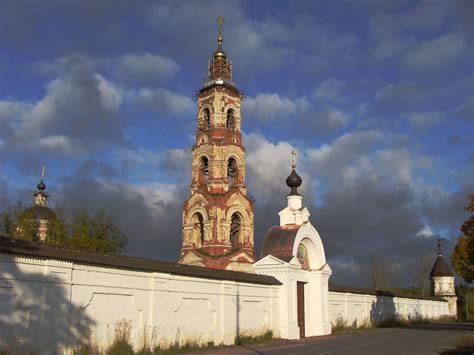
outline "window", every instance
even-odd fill
[[[202,185],[203,184],[207,184],[209,175],[209,166],[207,157],[204,156],[200,158],[199,169],[199,179],[198,183]]]
[[[229,129],[234,129],[234,111],[231,109],[230,109],[227,111],[226,126]]]
[[[192,219],[193,223],[193,232],[194,242],[197,247],[202,247],[204,244],[204,227],[203,218],[201,214],[199,213],[195,213]]]
[[[241,220],[240,216],[236,213],[234,213],[231,218],[230,233],[230,240],[232,248],[235,248],[239,246],[241,230]]]
[[[237,180],[238,174],[238,166],[236,161],[234,158],[230,158],[228,162],[228,182],[229,186],[233,186],[237,184],[238,182],[238,178]]]

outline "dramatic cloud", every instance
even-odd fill
[[[47,84],[45,96],[20,114],[13,112],[15,123],[9,127],[14,129],[6,140],[7,149],[35,151],[39,149],[51,150],[68,154],[81,154],[103,144],[122,144],[125,139],[121,128],[122,122],[121,118],[117,111],[122,99],[120,93],[103,77],[93,72],[87,62],[74,60],[67,73],[59,76]],[[27,105],[24,103],[16,103],[16,107]]]

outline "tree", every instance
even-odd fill
[[[469,195],[470,204],[466,208],[467,211],[471,212],[471,216],[464,222],[460,229],[464,235],[459,237],[451,257],[453,266],[455,270],[466,282],[471,283],[474,279],[474,195]]]
[[[86,211],[77,211],[73,216],[71,223],[71,237],[69,241],[69,245],[76,248],[113,254],[119,253],[124,251],[127,241],[127,237],[104,210],[100,209],[92,218]]]
[[[49,221],[47,227],[47,231],[45,241],[48,244],[56,246],[63,246],[67,245],[68,239],[68,228],[66,218],[66,210],[62,207],[56,207],[54,211],[56,215],[55,219]]]
[[[373,254],[368,264],[359,268],[360,273],[364,286],[370,288],[377,290],[387,290],[390,286],[393,274],[396,268],[394,263],[386,258],[383,258],[381,255]]]

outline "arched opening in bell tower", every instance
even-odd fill
[[[237,213],[234,213],[231,218],[230,233],[229,237],[232,248],[234,248],[238,247],[240,242],[242,230],[242,220],[241,216]]]
[[[198,248],[203,246],[204,242],[204,224],[202,214],[197,212],[193,216],[192,220],[193,226],[193,241],[196,246]]]
[[[233,109],[229,109],[227,112],[226,125],[227,128],[231,130],[235,129],[234,128],[234,118],[235,114]]]
[[[208,158],[205,156],[204,156],[200,158],[199,163],[199,175],[198,182],[200,185],[207,184],[209,175],[209,167]]]
[[[211,128],[211,119],[210,110],[207,108],[206,107],[203,111],[203,121],[207,130],[210,130]]]
[[[238,184],[238,166],[237,162],[234,158],[230,158],[228,161],[228,167],[227,171],[228,183],[229,187],[233,186]]]

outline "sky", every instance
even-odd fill
[[[437,255],[435,234],[447,238],[442,248],[448,261],[463,221],[467,218],[468,195],[474,193],[474,76],[473,67],[474,1],[444,1],[166,1],[43,1],[5,0],[0,3],[0,210],[7,211],[17,200],[28,205],[44,164],[46,168],[46,183],[51,205],[96,210],[103,207],[129,237],[126,254],[169,261],[177,260],[181,242],[182,205],[188,196],[191,176],[191,148],[196,130],[196,91],[202,87],[209,60],[216,47],[217,16],[224,16],[223,47],[232,62],[235,83],[246,94],[242,106],[243,143],[246,148],[247,184],[255,205],[255,244],[257,257],[266,231],[279,223],[278,212],[286,206],[286,178],[290,172],[291,150],[296,149],[304,201],[323,240],[334,283],[363,286],[372,260],[382,260],[390,271],[393,286],[414,286],[420,273],[427,274]]]

